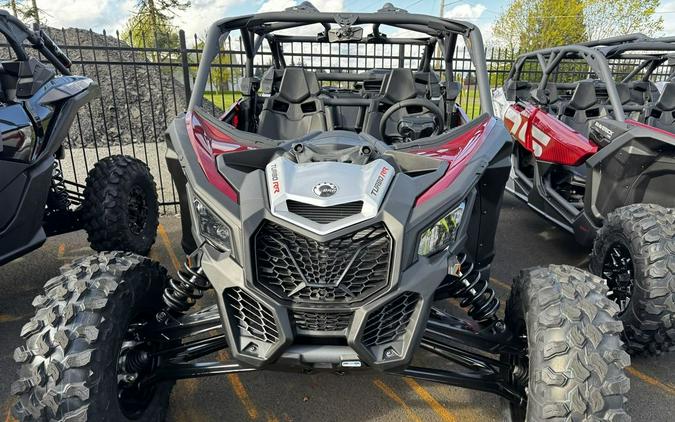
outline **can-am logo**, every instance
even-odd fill
[[[333,195],[337,192],[338,188],[336,185],[330,182],[322,182],[314,186],[313,190],[314,194],[320,197],[329,197]]]
[[[375,182],[371,191],[371,195],[376,196],[378,193],[389,171],[389,167],[383,167],[380,172]]]
[[[278,165],[274,164],[270,168],[272,187],[273,194],[276,194],[280,192],[280,185],[277,166]]]

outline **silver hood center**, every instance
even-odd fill
[[[323,162],[298,164],[284,157],[279,157],[266,166],[267,185],[272,214],[278,217],[318,234],[327,234],[376,216],[394,175],[394,168],[384,160],[378,159],[366,165],[332,162]],[[289,211],[287,201],[294,201],[319,207],[333,206],[361,201],[363,205],[360,213],[348,216],[327,224],[321,224]]]

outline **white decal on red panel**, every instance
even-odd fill
[[[543,152],[543,147],[545,147],[549,144],[551,137],[533,125],[531,133],[533,141],[532,146],[534,155],[537,157],[541,156]]]
[[[525,137],[526,121],[523,117],[517,110],[510,106],[505,113],[504,120],[512,124],[510,129],[510,133],[520,141],[524,143],[525,141]]]

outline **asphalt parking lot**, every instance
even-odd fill
[[[502,421],[500,400],[490,394],[370,372],[340,376],[327,373],[308,375],[264,371],[178,382],[174,390],[169,412],[169,421],[201,421],[205,420],[256,421]],[[9,412],[12,402],[9,391],[16,372],[11,353],[19,344],[18,332],[32,314],[31,300],[40,292],[45,281],[56,275],[59,266],[77,257],[90,253],[84,232],[77,232],[52,238],[40,249],[0,268],[0,388],[3,421],[14,420]],[[497,255],[493,270],[493,285],[501,297],[507,297],[511,279],[520,268],[551,263],[561,263],[585,266],[587,252],[574,243],[572,238],[547,223],[507,194],[497,234]],[[675,421],[675,353],[655,358],[635,358],[628,372],[631,379],[628,409],[634,421]],[[182,259],[179,221],[176,216],[162,218],[159,236],[151,252],[152,257],[159,260],[172,272]],[[428,354],[419,352],[417,364],[444,364]]]

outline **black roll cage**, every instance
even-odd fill
[[[5,10],[0,10],[0,32],[5,38],[19,61],[26,61],[30,58],[25,49],[24,42],[27,41],[38,51],[63,75],[70,75],[70,68],[72,63],[62,50],[56,45],[46,32],[40,29],[34,31],[28,28],[25,24]]]
[[[637,59],[644,60],[620,81],[627,82],[634,78],[641,70],[646,70],[641,80],[648,81],[655,69],[668,60],[669,52],[675,52],[675,37],[651,38],[641,34],[632,34],[624,36],[615,37],[573,45],[569,45],[543,49],[523,54],[517,57],[507,79],[519,80],[524,62],[533,58],[537,60],[542,71],[542,78],[538,85],[538,89],[545,89],[551,75],[563,59],[583,59],[598,76],[600,81],[605,83],[610,104],[616,121],[625,121],[625,115],[609,63],[610,59]],[[670,79],[675,78],[675,72],[670,75]],[[664,54],[647,53],[643,52],[661,52]]]
[[[254,73],[253,60],[264,40],[268,40],[275,68],[282,69],[286,65],[281,44],[285,42],[327,42],[327,34],[333,23],[342,26],[373,24],[373,32],[361,41],[344,41],[352,43],[407,44],[422,45],[426,46],[419,70],[429,70],[436,44],[440,41],[445,65],[446,84],[454,80],[452,61],[458,35],[463,36],[474,66],[482,111],[494,115],[491,97],[483,41],[479,29],[470,23],[425,15],[409,13],[388,3],[375,13],[319,12],[311,3],[305,2],[300,5],[281,12],[260,13],[219,20],[209,28],[188,108],[188,112],[202,105],[212,62],[219,53],[221,40],[227,37],[232,30],[240,30],[242,42],[246,54],[245,77],[252,77]],[[274,34],[275,31],[294,28],[318,23],[324,27],[324,31],[315,37],[307,36],[293,36]],[[388,38],[378,30],[382,24],[429,35],[429,38]]]

